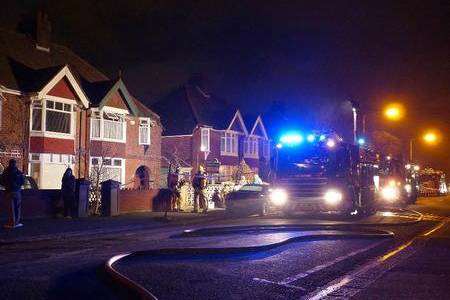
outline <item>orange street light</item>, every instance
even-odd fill
[[[423,140],[428,144],[435,144],[438,140],[438,136],[435,132],[431,131],[427,132],[423,135]]]
[[[387,106],[384,111],[384,114],[387,119],[392,121],[396,121],[400,120],[403,116],[404,112],[403,106],[397,103],[392,103]]]

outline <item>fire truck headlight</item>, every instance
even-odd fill
[[[394,186],[386,186],[381,190],[381,194],[383,199],[392,202],[398,200],[400,196],[400,193],[398,188]]]
[[[343,194],[339,191],[335,189],[330,189],[325,193],[324,198],[325,202],[330,205],[334,205],[338,204],[342,201],[343,197]]]
[[[271,203],[277,206],[282,206],[286,203],[288,199],[288,195],[286,191],[282,189],[275,189],[271,191],[270,196]]]

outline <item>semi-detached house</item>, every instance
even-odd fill
[[[266,178],[269,167],[271,152],[271,144],[261,116],[253,117],[243,116],[239,110],[230,105],[223,99],[209,92],[199,84],[191,80],[190,82],[176,89],[154,104],[152,108],[161,116],[163,125],[162,148],[162,166],[167,167],[171,162],[180,165],[185,172],[191,174],[201,165],[205,166],[209,175],[221,181],[233,180],[238,169],[244,164],[255,174],[259,173],[261,177]]]
[[[21,168],[36,180],[40,188],[59,188],[63,172],[69,166],[73,168],[76,176],[82,178],[89,178],[93,169],[101,167],[102,180],[111,178],[121,182],[124,187],[147,187],[159,184],[160,164],[160,141],[161,129],[159,117],[139,101],[131,95],[121,78],[110,80],[98,70],[67,48],[50,42],[50,27],[44,15],[38,15],[37,35],[33,37],[6,30],[0,29],[0,173],[11,157],[17,159]]]

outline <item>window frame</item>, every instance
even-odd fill
[[[239,133],[232,131],[223,131],[221,135],[221,140],[220,151],[222,156],[238,156],[239,148]]]
[[[244,141],[244,157],[251,158],[259,158],[259,138],[256,136],[248,136]]]
[[[76,115],[74,111],[74,108],[76,104],[75,100],[46,95],[44,99],[33,101],[30,108],[29,115],[30,120],[29,124],[30,136],[36,136],[57,138],[64,139],[74,139],[75,135],[75,123]],[[70,133],[66,133],[47,130],[47,111],[54,111],[69,114],[70,118],[69,125],[70,129]],[[33,129],[33,111],[40,110],[41,114],[40,119],[40,129]],[[62,109],[55,109],[55,103],[59,103],[62,105]],[[47,107],[50,103],[53,103],[51,108]],[[69,107],[69,110],[65,110],[65,107]]]
[[[127,134],[126,129],[127,125],[126,116],[124,113],[117,113],[121,121],[109,120],[111,119],[105,119],[104,114],[111,112],[107,110],[94,110],[90,117],[90,124],[89,135],[91,140],[106,141],[111,142],[126,143],[126,138]],[[105,135],[105,121],[112,122],[121,123],[122,127],[122,139],[106,138]],[[100,120],[100,128],[99,137],[93,135],[93,122]],[[110,113],[116,113],[115,111]]]
[[[202,127],[200,133],[200,151],[205,152],[209,152],[210,150],[211,129],[209,128]],[[204,137],[205,139],[204,133],[206,133],[206,145],[203,143],[205,142]]]
[[[91,156],[89,160],[89,176],[91,176],[92,170],[94,166],[103,164],[102,168],[107,168],[120,169],[120,183],[123,184],[125,183],[125,181],[126,159],[117,157],[107,157]],[[103,161],[105,160],[109,160],[112,162],[109,164],[104,164]],[[97,160],[97,164],[93,165],[93,160]],[[114,164],[119,161],[120,161],[120,166]],[[110,178],[109,178],[105,180],[112,179]],[[99,179],[102,180],[103,182],[103,179]]]
[[[150,145],[151,143],[151,119],[149,118],[139,118],[139,134],[138,141],[139,145]],[[142,128],[146,128],[148,130],[147,135],[147,142],[143,141],[142,142],[141,136],[142,138],[141,131]],[[143,121],[148,123],[144,126],[142,125]]]

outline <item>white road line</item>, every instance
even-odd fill
[[[262,283],[278,285],[281,286],[295,289],[303,291],[305,291],[307,290],[302,287],[296,286],[288,284],[283,284],[279,282],[276,282],[264,279],[258,278],[253,278],[254,281],[257,281]]]
[[[361,249],[356,250],[345,255],[337,258],[333,260],[317,266],[304,272],[291,276],[279,282],[281,284],[289,284],[293,282],[306,277],[314,273],[324,269],[345,260],[349,258],[357,255],[376,247],[385,242],[385,240],[378,242],[370,245]]]
[[[416,244],[411,248],[409,247],[420,237],[427,237],[447,224],[448,222],[444,221],[425,233],[417,236],[381,257],[373,259],[361,267],[337,279],[305,296],[304,299],[313,300],[317,300],[332,296],[339,298],[349,298],[355,295],[362,290],[370,285],[387,272],[406,259],[410,257],[417,252],[419,248],[424,247]],[[407,249],[410,250],[397,258],[395,255]],[[388,264],[384,264],[387,259],[391,259],[396,258]],[[353,281],[357,281],[356,286],[352,286]],[[337,291],[339,294],[335,295]]]

